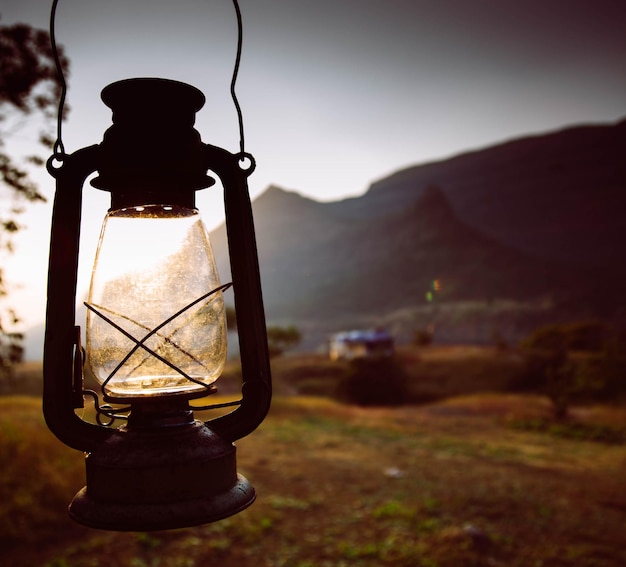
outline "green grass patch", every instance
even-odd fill
[[[588,441],[608,444],[613,445],[622,445],[626,444],[626,428],[594,423],[583,423],[575,421],[557,421],[546,419],[536,419],[521,419],[511,420],[509,423],[511,427],[522,430],[545,433],[553,436],[582,441]]]

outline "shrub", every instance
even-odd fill
[[[340,382],[338,387],[337,396],[340,400],[350,403],[366,406],[380,406],[399,405],[407,401],[408,393],[408,376],[401,364],[399,364],[395,357],[356,358],[350,362],[349,370]]]
[[[626,390],[626,386],[623,376],[626,369],[626,358],[621,354],[616,333],[603,323],[585,321],[569,324],[543,326],[532,333],[522,344],[525,349],[525,369],[523,380],[525,388],[544,391],[552,403],[555,417],[559,419],[564,418],[567,414],[569,406],[576,397],[603,397],[614,396]],[[576,360],[572,360],[571,351],[578,352]]]
[[[547,350],[564,349],[572,351],[599,352],[605,349],[607,345],[616,340],[617,334],[613,329],[604,323],[596,321],[580,321],[566,324],[551,324],[540,327],[533,332],[522,344],[527,347]]]
[[[433,341],[433,337],[432,333],[427,330],[419,329],[414,331],[412,340],[412,344],[416,346],[422,347],[426,347],[431,345]]]
[[[576,367],[570,362],[566,349],[546,350],[532,353],[528,355],[528,364],[536,374],[535,378],[552,404],[554,417],[559,420],[566,417],[574,395],[581,391],[581,385],[577,379]]]
[[[301,342],[302,336],[299,330],[294,325],[284,327],[276,326],[271,326],[267,328],[268,347],[270,356],[278,356],[284,353],[284,351],[294,347]]]
[[[614,346],[608,346],[602,352],[589,354],[580,362],[578,371],[581,377],[581,381],[594,393],[594,397],[606,401],[615,400],[623,397],[626,392],[626,355],[623,350]]]

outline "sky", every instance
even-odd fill
[[[437,160],[518,137],[585,123],[610,123],[626,117],[626,5],[623,0],[299,0],[240,0],[244,27],[243,52],[237,90],[244,117],[246,151],[254,155],[259,165],[249,181],[253,198],[274,184],[323,202],[365,193],[370,183],[404,167]],[[166,0],[59,0],[55,31],[71,62],[68,97],[71,109],[62,134],[67,153],[100,141],[110,122],[110,111],[100,100],[100,90],[112,81],[137,76],[156,76],[189,82],[203,91],[208,99],[195,124],[204,141],[237,152],[239,145],[237,118],[229,91],[236,46],[236,21],[232,1]],[[27,326],[43,319],[45,311],[45,286],[51,203],[30,207],[20,221],[29,227],[18,237],[16,254],[6,262],[8,278],[16,285],[11,297]],[[93,189],[86,191],[79,287],[85,288],[102,219],[108,205],[107,196]],[[47,30],[51,2],[40,0],[2,0],[1,23],[25,22]],[[209,229],[218,225],[223,217],[220,190],[207,189],[197,201]],[[53,181],[44,170],[33,175],[50,201],[54,191]],[[20,150],[34,142],[27,129],[6,144]]]

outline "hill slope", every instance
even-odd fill
[[[504,242],[535,255],[575,262],[585,266],[615,268],[621,261],[621,244],[626,243],[626,124],[626,120],[613,125],[579,126],[552,133],[515,140],[441,161],[407,168],[374,183],[363,197],[336,202],[333,206],[335,212],[344,216],[364,218],[401,210],[412,203],[427,186],[437,185],[442,188],[462,220]]]
[[[505,326],[519,335],[545,320],[588,317],[619,317],[623,310],[622,288],[626,274],[621,258],[622,244],[626,243],[626,121],[610,126],[582,126],[540,136],[524,138],[437,162],[405,169],[373,184],[364,196],[323,204],[273,186],[253,202],[266,307],[269,321],[287,321],[317,329],[373,323],[397,323],[390,314],[410,310],[409,325],[422,325],[433,317],[431,304],[426,320],[414,314],[428,307],[425,296],[435,278],[442,284],[436,300],[441,307],[482,301],[487,312],[496,300],[543,306],[543,313],[528,317],[517,312],[509,322],[481,323],[483,341],[488,327]],[[477,339],[476,322],[459,321],[458,311],[455,316],[463,332],[456,338]],[[223,227],[211,235],[220,256],[225,257]]]
[[[433,163],[406,168],[372,184],[364,196],[324,204],[272,186],[253,203],[267,315],[270,322],[290,322],[321,340],[325,333],[347,327],[381,324],[407,331],[437,322],[438,328],[447,327],[448,337],[457,340],[484,340],[496,329],[517,338],[538,324],[559,319],[602,317],[620,323],[626,313],[626,263],[622,260],[626,234],[626,120],[613,125],[580,126],[540,136],[526,137]],[[224,226],[211,233],[223,280],[229,278]],[[441,281],[441,290],[430,305],[424,297],[434,279]],[[29,332],[28,351],[40,353],[41,337]],[[502,316],[503,304],[509,312]]]
[[[374,219],[353,219],[343,222],[315,204],[307,208],[305,199],[300,204],[300,210],[307,209],[306,222],[294,223],[291,218],[283,224],[278,218],[268,227],[262,220],[257,229],[262,273],[269,315],[281,318],[297,317],[308,320],[361,314],[380,315],[411,305],[425,303],[427,292],[436,278],[442,285],[440,300],[458,301],[488,298],[509,298],[523,300],[551,293],[556,285],[562,286],[570,274],[500,243],[462,222],[452,209],[442,191],[432,188],[423,193],[416,203],[399,213]],[[307,223],[315,224],[311,230],[300,230]],[[319,225],[313,222],[319,215]]]

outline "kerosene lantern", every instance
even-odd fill
[[[47,165],[56,182],[50,249],[44,365],[44,414],[49,427],[63,443],[86,453],[87,483],[70,504],[69,515],[82,524],[102,529],[143,531],[184,527],[215,521],[243,510],[255,500],[255,490],[237,471],[234,442],[252,432],[268,414],[271,397],[269,359],[252,212],[246,180],[256,165],[252,156],[203,143],[194,127],[195,115],[205,102],[204,94],[188,84],[159,78],[137,78],[116,82],[103,89],[102,99],[113,111],[113,123],[100,143],[69,154],[55,152]],[[95,172],[91,185],[111,194],[111,206],[105,216],[86,305],[85,349],[80,326],[76,322],[76,295],[83,184]],[[226,357],[225,293],[233,293],[243,380],[240,399],[222,404],[204,405],[202,409],[233,407],[231,412],[206,422],[194,418],[197,400],[213,394]],[[208,235],[195,206],[195,192],[213,185],[217,176],[223,187],[232,282],[222,284],[219,279]],[[83,407],[86,394],[94,398],[98,421],[83,421],[76,410]],[[99,384],[99,392],[84,390],[85,375]],[[113,426],[121,418],[125,425]]]

